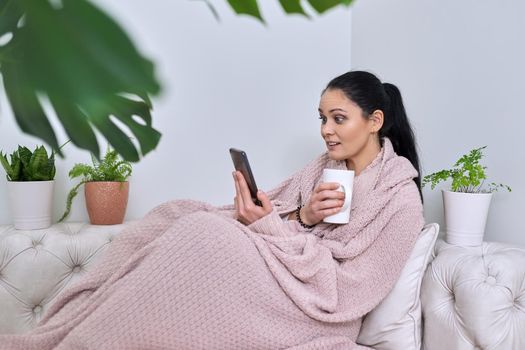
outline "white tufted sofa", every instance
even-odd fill
[[[45,230],[15,230],[13,226],[0,226],[0,333],[23,333],[33,328],[58,294],[66,287],[82,277],[100,257],[115,235],[119,233],[126,224],[106,226],[97,226],[78,223],[57,224]]]
[[[484,242],[482,246],[474,247],[464,247],[450,245],[439,239],[435,246],[435,258],[426,270],[422,285],[421,298],[424,324],[423,333],[423,348],[427,350],[443,350],[447,349],[464,350],[484,349],[491,350],[525,350],[525,248],[505,244]]]
[[[497,243],[485,243],[480,247],[470,248],[451,246],[439,239],[434,249],[435,257],[426,270],[421,289],[421,296],[423,315],[423,350],[472,350],[476,349],[505,350],[525,350],[525,249]],[[33,328],[58,294],[68,285],[81,278],[103,254],[114,236],[120,232],[126,224],[109,226],[95,226],[78,223],[57,224],[46,230],[18,231],[11,226],[0,226],[0,333],[23,333]]]

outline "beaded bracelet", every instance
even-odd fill
[[[301,205],[297,207],[296,212],[296,218],[300,225],[304,228],[308,229],[312,229],[315,225],[308,225],[303,222],[300,216],[300,211],[302,207]]]

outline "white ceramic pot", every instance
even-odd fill
[[[18,182],[12,181],[8,181],[8,198],[15,229],[24,230],[44,229],[50,227],[52,222],[52,205],[54,181],[22,181]]]
[[[469,246],[477,246],[482,244],[489,209],[493,193],[467,193],[455,192],[442,190],[445,217],[446,237],[447,243],[456,245]]]

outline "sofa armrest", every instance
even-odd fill
[[[439,239],[435,249],[436,257],[429,266],[424,276],[421,296],[424,325],[423,343],[426,350],[449,349],[491,349],[496,350],[525,349],[525,248],[499,243],[485,242],[480,247],[464,247],[450,245]]]
[[[90,270],[111,242],[114,236],[120,232],[126,224],[106,226],[98,226],[81,223],[63,223],[54,225],[49,228],[40,230],[15,230],[13,226],[0,226],[0,333],[23,333],[33,328],[60,292],[69,285],[82,278],[86,271]]]

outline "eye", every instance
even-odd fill
[[[346,117],[339,115],[335,116],[334,118],[337,124],[341,124],[345,121]]]
[[[325,124],[327,120],[328,119],[324,116],[320,116],[319,118],[322,122],[320,123]]]

